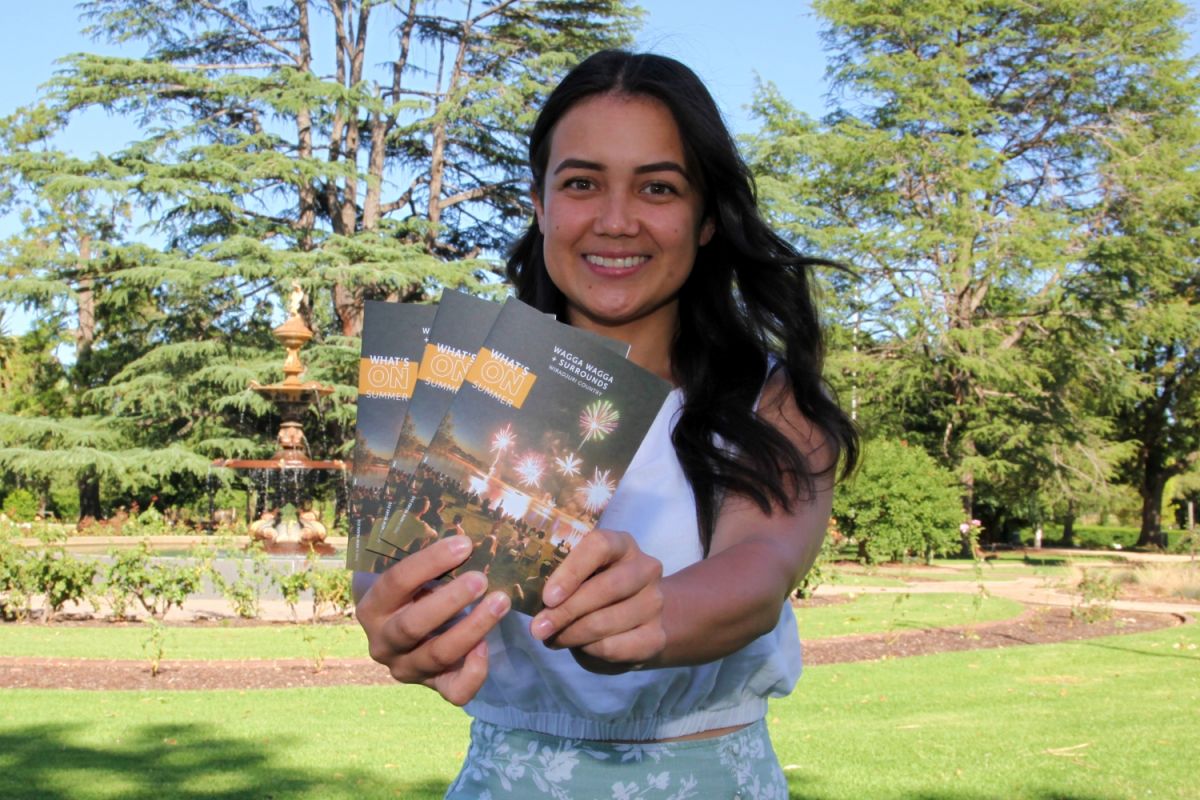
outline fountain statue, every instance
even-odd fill
[[[333,387],[314,381],[302,381],[305,369],[298,352],[313,336],[299,314],[305,295],[299,284],[293,281],[288,306],[290,317],[271,333],[286,348],[282,382],[264,385],[252,380],[248,387],[273,403],[282,419],[276,439],[279,448],[270,459],[217,459],[212,466],[234,470],[236,475],[248,477],[255,500],[254,518],[249,527],[251,537],[260,541],[272,552],[317,550],[333,551],[325,542],[327,529],[312,501],[321,484],[333,479],[339,502],[345,499],[346,463],[340,460],[315,460],[310,457],[308,442],[301,423],[309,408],[333,391]],[[212,509],[212,493],[210,489],[210,513]]]

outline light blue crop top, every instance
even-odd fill
[[[530,616],[511,611],[489,635],[489,674],[482,688],[465,709],[470,715],[485,722],[570,738],[601,740],[655,740],[753,722],[765,716],[767,698],[786,695],[792,690],[801,672],[800,641],[790,603],[784,602],[775,629],[721,660],[698,666],[636,671],[614,676],[596,675],[579,667],[568,650],[551,650],[529,635]],[[675,454],[670,435],[682,402],[682,392],[678,389],[670,394],[603,514],[598,527],[630,532],[644,552],[661,560],[666,576],[702,559],[693,494]]]

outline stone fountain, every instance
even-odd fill
[[[305,552],[310,549],[332,553],[332,547],[325,543],[327,529],[313,503],[314,496],[332,481],[339,507],[345,504],[346,463],[341,460],[316,460],[311,458],[302,422],[309,409],[323,397],[333,392],[333,387],[314,381],[302,381],[305,369],[298,352],[313,336],[298,312],[305,296],[299,285],[293,282],[289,305],[290,318],[271,332],[285,349],[284,380],[266,385],[251,380],[249,388],[270,401],[278,411],[281,421],[277,437],[278,449],[270,459],[217,459],[212,466],[231,469],[255,498],[254,518],[249,527],[251,537],[262,542],[269,552]],[[213,498],[210,492],[210,514]]]

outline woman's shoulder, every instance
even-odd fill
[[[801,410],[796,394],[796,387],[781,360],[774,358],[768,370],[768,374],[759,396],[756,411],[760,419],[771,425],[802,452],[817,473],[829,465],[821,462],[832,460],[834,451],[830,446],[825,432]]]

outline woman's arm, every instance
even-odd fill
[[[734,652],[775,627],[782,603],[814,562],[824,537],[832,502],[833,453],[821,433],[798,411],[783,373],[776,373],[764,390],[758,413],[804,452],[816,473],[813,496],[795,503],[789,513],[775,507],[769,515],[745,497],[732,497],[722,505],[708,557],[664,579],[658,561],[640,551],[628,533],[598,530],[586,536],[551,577],[542,596],[548,607],[533,619],[532,633],[554,647],[570,647],[583,667],[600,672],[706,663]]]

